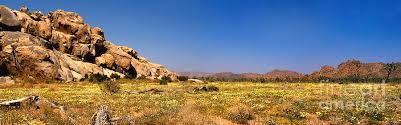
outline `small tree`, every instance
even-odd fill
[[[167,82],[172,82],[172,79],[170,77],[164,76],[160,79],[160,82],[159,80],[160,85],[166,85],[169,83]]]
[[[396,67],[395,63],[388,63],[386,64],[385,65],[384,69],[386,70],[387,74],[386,78],[385,79],[385,83],[389,80],[390,76],[393,72],[394,71],[398,68]]]

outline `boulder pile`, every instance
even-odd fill
[[[170,71],[161,65],[150,62],[138,54],[134,49],[124,46],[115,45],[105,39],[104,32],[100,27],[92,27],[84,21],[82,17],[76,13],[57,10],[44,15],[39,11],[30,12],[28,8],[24,6],[19,10],[12,10],[5,6],[0,6],[0,76],[6,76],[12,74],[24,75],[29,76],[47,79],[54,79],[64,81],[79,81],[92,74],[99,73],[108,76],[116,74],[122,77],[128,76],[133,78],[140,77],[145,77],[149,79],[161,79],[164,75],[176,80],[176,74]]]

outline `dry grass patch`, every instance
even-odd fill
[[[401,123],[401,101],[399,98],[401,90],[401,84],[388,84],[385,89],[387,95],[383,96],[360,96],[359,90],[368,88],[369,86],[358,84],[348,84],[344,85],[332,84],[324,84],[328,86],[333,85],[335,89],[346,89],[347,94],[336,94],[322,95],[320,85],[311,83],[294,83],[290,84],[274,83],[265,84],[249,83],[209,83],[208,85],[219,87],[219,91],[194,93],[190,92],[191,88],[204,86],[204,84],[170,83],[167,85],[159,85],[158,81],[152,82],[133,80],[121,79],[116,81],[120,86],[120,91],[140,91],[152,89],[157,89],[165,91],[160,94],[142,93],[144,94],[128,94],[124,92],[120,92],[112,94],[106,94],[100,89],[99,85],[85,81],[76,83],[32,84],[33,85],[19,83],[11,85],[0,85],[0,102],[4,101],[11,100],[33,94],[52,100],[56,100],[68,108],[69,115],[77,121],[77,123],[88,124],[92,115],[100,105],[108,105],[116,116],[121,116],[128,115],[133,117],[137,124],[229,124],[310,124],[348,124],[361,122],[370,124],[395,123]],[[34,109],[25,110],[0,111],[0,118],[5,125],[5,120],[17,124],[31,124],[35,123],[56,124],[64,124],[64,121],[56,120],[63,117],[46,111],[41,111]],[[384,101],[386,104],[386,109],[373,112],[369,112],[365,109],[324,109],[318,106],[320,101],[338,101]],[[53,119],[47,115],[54,115]],[[373,86],[379,86],[376,84],[370,84]],[[48,117],[50,121],[43,119]]]

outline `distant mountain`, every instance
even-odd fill
[[[181,75],[192,77],[194,76],[199,77],[207,77],[217,79],[231,80],[248,79],[252,80],[261,79],[284,79],[284,81],[290,79],[300,79],[308,81],[315,81],[321,79],[339,79],[350,78],[365,79],[370,79],[374,78],[379,80],[383,79],[387,76],[387,72],[385,69],[386,64],[381,62],[377,62],[363,63],[358,60],[348,60],[341,63],[336,67],[326,65],[322,66],[320,70],[309,74],[304,74],[289,70],[280,70],[276,69],[271,71],[264,74],[254,73],[244,73],[238,74],[230,72],[213,73],[193,72],[188,72],[178,73]],[[401,63],[395,63],[396,70],[391,73],[390,78],[401,78]]]
[[[304,75],[295,71],[287,70],[281,70],[275,69],[277,70],[274,70],[265,74],[264,75],[265,78],[299,78],[304,76]]]
[[[196,77],[209,77],[214,75],[216,73],[212,73],[200,72],[177,72],[178,75],[181,76]]]
[[[230,72],[211,73],[197,72],[179,72],[178,74],[182,76],[195,77],[212,77],[216,78],[233,79],[239,79],[244,78],[248,79],[267,78],[299,78],[305,76],[302,74],[294,71],[288,70],[276,70],[278,69],[274,70],[265,74],[251,73],[244,73],[238,74]]]

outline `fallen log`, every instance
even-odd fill
[[[163,90],[155,89],[153,88],[148,90],[142,91],[140,91],[139,94],[149,93],[154,94],[158,94],[164,92]]]
[[[159,94],[165,92],[165,91],[157,89],[152,88],[152,89],[141,91],[125,91],[125,93],[130,94],[144,94],[148,93],[153,94]]]
[[[26,97],[20,99],[8,101],[0,103],[0,107],[9,109],[12,108],[18,109],[21,108],[26,108],[36,106],[36,108],[38,108],[36,104],[39,100],[39,96],[33,95],[32,96]]]
[[[71,123],[72,124],[76,124],[76,122],[74,119],[67,115],[66,111],[64,106],[58,105],[60,104],[55,101],[53,101],[51,102],[40,97],[35,95],[31,95],[33,96],[30,96],[22,98],[15,100],[8,101],[0,103],[0,109],[8,110],[9,109],[13,109],[30,108],[34,107],[37,109],[46,108],[57,109],[59,114],[60,115],[68,119]]]

